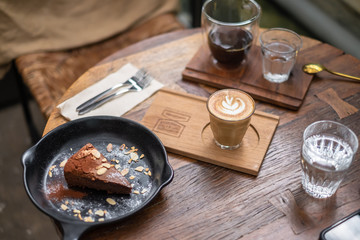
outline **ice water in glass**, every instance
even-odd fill
[[[259,41],[261,46],[262,56],[262,67],[263,77],[269,81],[273,83],[281,83],[287,81],[294,66],[296,61],[296,57],[298,52],[302,45],[302,41],[300,36],[294,32],[288,29],[280,28],[271,28],[261,33]]]
[[[353,158],[358,146],[358,141],[356,135],[349,129],[345,126],[332,121],[319,121],[309,126],[310,128],[308,132],[305,129],[301,155],[302,181],[302,185],[305,191],[310,195],[316,198],[326,198],[331,196],[336,192],[352,162]],[[340,135],[345,134],[344,137]]]
[[[263,51],[263,77],[271,82],[277,83],[281,83],[287,80],[293,67],[295,63],[295,50],[292,46],[285,43],[277,42],[273,42],[265,45],[267,50]]]

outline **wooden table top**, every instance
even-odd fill
[[[322,72],[314,77],[301,107],[297,112],[265,103],[256,101],[256,109],[268,113],[274,114],[280,117],[280,121],[257,177],[174,154],[168,153],[169,160],[175,171],[175,176],[172,182],[164,188],[152,203],[144,209],[124,222],[98,229],[85,234],[84,239],[235,239],[241,238],[246,239],[317,239],[321,230],[360,208],[360,193],[359,189],[360,171],[359,150],[356,155],[352,167],[335,195],[325,200],[317,200],[307,195],[301,187],[300,151],[303,131],[312,122],[325,119],[339,122],[348,126],[359,136],[360,128],[360,84]],[[151,75],[171,89],[206,97],[216,89],[207,86],[182,80],[182,71],[201,45],[202,39],[199,29],[191,29],[162,35],[133,45],[110,56],[86,72],[69,88],[60,101],[64,101],[129,62],[139,67],[145,67]],[[303,50],[313,48],[314,57],[330,69],[356,76],[360,76],[360,60],[346,54],[340,50],[313,39],[303,37]],[[151,97],[123,116],[140,122],[152,101]],[[55,110],[51,115],[45,127],[44,134],[67,121]]]

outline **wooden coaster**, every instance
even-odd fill
[[[206,105],[206,98],[166,89],[162,89],[157,93],[153,102],[143,118],[142,123],[154,132],[161,140],[168,151],[192,158],[221,166],[257,176],[262,163],[275,131],[279,121],[279,117],[274,115],[258,111],[255,112],[251,120],[251,124],[239,148],[235,150],[223,150],[215,145],[209,123],[209,117]]]
[[[299,52],[296,63],[293,69],[288,81],[279,84],[270,82],[263,78],[262,71],[262,61],[261,50],[259,46],[254,46],[249,53],[246,64],[242,68],[236,69],[225,69],[214,64],[213,59],[208,48],[202,46],[187,65],[182,74],[183,79],[205,84],[219,88],[236,88],[248,92],[255,99],[291,109],[295,110],[299,109],[308,90],[313,76],[307,74],[302,71],[302,65],[306,62],[305,58],[307,50]]]

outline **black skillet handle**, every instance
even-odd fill
[[[23,155],[22,154],[21,162],[24,168],[28,165],[27,164],[31,163],[34,158],[34,154],[36,147],[36,145],[32,147],[25,151]]]
[[[168,159],[166,156],[165,163],[165,164],[163,172],[161,179],[161,188],[165,187],[167,185],[173,180],[174,176],[174,171],[168,160]]]
[[[60,222],[59,224],[61,228],[63,236],[63,240],[78,240],[83,233],[90,228],[89,227],[89,226],[73,224],[69,223]]]

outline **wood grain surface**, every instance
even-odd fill
[[[255,177],[232,170],[172,153],[168,153],[170,162],[175,171],[175,176],[171,184],[164,188],[153,202],[140,212],[120,223],[96,229],[85,234],[82,239],[240,239],[317,239],[321,230],[360,208],[360,170],[359,151],[355,156],[355,161],[336,194],[329,199],[317,200],[307,195],[301,188],[300,148],[304,129],[312,122],[325,119],[333,120],[349,126],[359,137],[360,127],[360,115],[359,111],[341,119],[331,106],[316,96],[330,87],[334,90],[339,98],[358,109],[360,108],[360,84],[324,73],[320,73],[313,78],[304,100],[298,111],[293,111],[256,100],[256,110],[280,116],[280,121],[263,162],[259,175]],[[69,88],[60,101],[67,99],[98,80],[129,62],[139,67],[145,67],[157,79],[172,89],[205,97],[217,89],[200,84],[184,81],[181,74],[202,43],[199,29],[178,32],[148,40],[133,47],[123,55],[120,51],[116,56],[110,56],[100,64],[90,69]],[[313,55],[312,51],[307,51],[308,59],[315,59],[332,70],[360,76],[360,61],[336,48],[330,48],[325,44],[315,40],[303,37],[303,49],[316,48],[317,56]],[[126,117],[140,122],[154,98],[150,98],[125,115]],[[44,134],[65,121],[55,109],[47,123]]]

